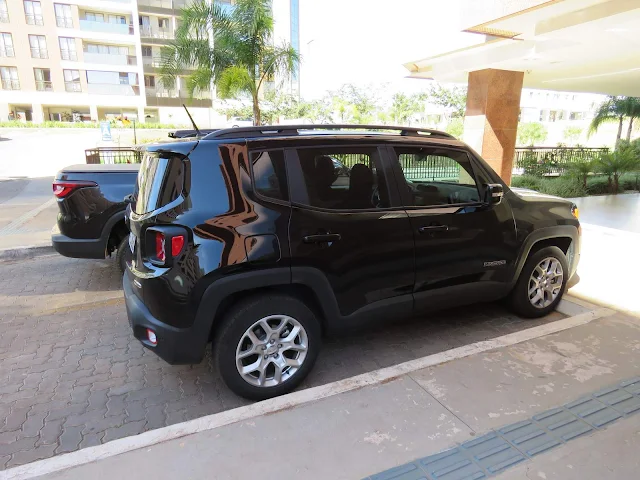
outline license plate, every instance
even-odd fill
[[[135,247],[136,239],[135,235],[131,232],[129,236],[129,245],[132,253],[135,253]]]

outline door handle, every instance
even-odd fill
[[[433,225],[429,226],[424,226],[419,228],[418,231],[421,233],[433,233],[441,231],[448,231],[449,227],[446,225]]]
[[[325,243],[337,241],[341,239],[341,234],[317,234],[315,235],[311,235],[303,237],[303,243]]]

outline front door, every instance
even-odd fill
[[[336,302],[339,316],[345,324],[353,324],[371,317],[393,313],[400,315],[411,312],[413,305],[412,293],[415,279],[413,234],[408,215],[400,205],[399,196],[384,154],[388,149],[376,145],[359,145],[334,143],[326,146],[293,149],[287,152],[287,169],[290,182],[292,213],[289,231],[293,279],[308,272],[320,276],[329,285],[331,298],[320,298],[321,302]]]
[[[417,310],[458,305],[497,298],[505,293],[516,258],[514,219],[506,202],[493,206],[487,206],[482,200],[483,185],[489,182],[478,169],[473,168],[470,157],[466,151],[435,146],[397,146],[390,149],[403,203],[409,216],[416,245],[416,272],[415,297]]]

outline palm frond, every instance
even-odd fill
[[[232,98],[237,96],[240,94],[246,94],[252,96],[256,93],[256,84],[246,68],[239,66],[230,66],[221,72],[216,79],[215,83],[217,88],[218,94],[221,98]]]

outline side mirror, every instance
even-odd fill
[[[485,190],[485,203],[488,205],[496,205],[500,203],[502,199],[504,194],[504,190],[502,184],[487,184]]]

